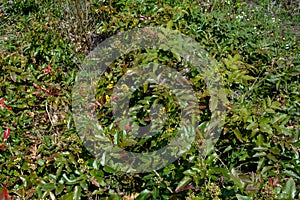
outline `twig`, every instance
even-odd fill
[[[156,170],[153,170],[156,175],[157,177],[158,175],[158,179],[159,178],[161,182],[163,182],[167,185],[167,181],[166,181],[158,174]],[[172,189],[168,186],[167,186],[167,190],[168,189],[170,193],[173,193]]]
[[[46,111],[49,119],[51,123],[52,127],[54,127],[54,125],[50,116],[48,109],[47,102],[46,103]]]

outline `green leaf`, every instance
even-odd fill
[[[137,200],[145,200],[149,199],[149,198],[151,195],[151,191],[150,191],[146,189],[142,191],[136,199]]]
[[[273,118],[272,123],[273,124],[282,122],[283,120],[287,118],[287,114],[279,114],[281,115],[277,115],[277,116]]]
[[[227,147],[223,152],[224,153],[233,149],[231,145]]]
[[[143,85],[143,92],[146,93],[148,89],[148,84],[149,86],[148,82],[145,82]]]
[[[243,196],[239,194],[236,194],[237,199],[240,200],[253,200],[253,198],[248,196]]]
[[[167,24],[166,28],[172,30],[173,22],[173,20],[170,20]]]
[[[58,178],[61,174],[62,170],[64,166],[63,162],[61,162],[59,167],[56,172],[56,178]]]
[[[75,184],[79,182],[81,178],[80,177],[72,180],[71,178],[70,180],[64,172],[63,176],[64,180],[65,178],[66,184],[70,185]]]
[[[205,128],[208,126],[209,122],[205,121],[206,122],[202,122],[198,127],[201,132],[205,132]]]
[[[95,170],[99,170],[99,168],[101,164],[99,160],[97,159],[95,159],[93,163],[93,167]]]
[[[60,193],[63,191],[64,187],[64,185],[60,183],[57,183],[57,184],[55,192],[56,195],[62,194]]]
[[[259,134],[257,137],[256,145],[257,147],[261,147],[264,146],[264,138],[262,134]]]
[[[240,142],[243,142],[243,138],[241,134],[241,133],[238,128],[237,128],[233,130],[234,133],[237,138]]]
[[[267,133],[272,134],[272,129],[270,125],[266,123],[260,123],[260,130],[263,132]]]
[[[55,200],[56,199],[54,194],[51,192],[49,192],[50,198],[53,200]]]
[[[102,169],[106,172],[111,173],[116,173],[117,172],[116,169],[113,168],[108,166],[106,166]]]
[[[210,100],[210,109],[211,111],[215,111],[217,107],[219,102],[218,103],[218,98],[214,96],[212,96]]]
[[[74,194],[73,193],[75,192],[71,192],[69,193],[64,195],[60,197],[60,199],[69,200],[71,200],[73,198]]]
[[[267,99],[267,105],[269,108],[272,104],[271,98],[268,96]]]
[[[271,153],[277,155],[281,154],[280,153],[280,149],[276,146],[274,148],[273,146],[270,150]]]
[[[230,176],[233,181],[239,188],[243,188],[244,187],[244,183],[240,178],[238,175],[237,171],[233,168],[232,169],[230,175]]]
[[[189,176],[194,176],[197,172],[190,169],[189,169],[185,171],[184,170],[183,174]]]
[[[282,173],[288,174],[286,175],[291,176],[297,179],[300,179],[300,177],[294,172],[290,170],[286,170]]]
[[[255,122],[253,122],[249,124],[246,128],[247,130],[251,130],[257,128],[258,126],[259,125]]]
[[[252,156],[255,157],[265,157],[267,155],[266,152],[259,152],[257,153],[256,153]]]
[[[37,165],[43,166],[44,165],[44,161],[42,159],[38,159],[37,163],[39,164]]]
[[[73,200],[80,200],[81,198],[81,187],[77,185],[76,185],[74,189],[74,191]]]
[[[88,185],[86,181],[84,180],[83,179],[80,183],[81,188],[84,190],[88,190]]]
[[[42,187],[43,190],[47,190],[50,191],[54,189],[55,189],[55,184],[51,183],[46,183],[48,184],[44,184]]]
[[[284,188],[283,193],[287,194],[289,199],[294,199],[294,198],[296,194],[296,187],[295,182],[293,178],[289,178],[289,179],[286,184],[285,189]]]
[[[275,109],[279,109],[280,111],[281,107],[281,103],[277,101],[273,101],[271,107],[271,108]]]
[[[187,185],[192,179],[190,176],[184,176],[182,180],[180,181],[175,190],[176,191],[178,191]]]

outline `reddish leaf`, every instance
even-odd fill
[[[122,128],[125,128],[123,129],[127,131],[132,130],[132,127],[128,125],[126,125]]]
[[[0,106],[3,110],[5,106],[4,102],[6,100],[4,99],[6,98],[2,98],[0,101]]]
[[[176,191],[178,193],[185,190],[192,189],[196,191],[200,190],[192,185],[188,185]]]
[[[52,71],[51,68],[50,63],[49,63],[47,68],[45,68],[43,69],[45,73],[46,74],[50,73]]]
[[[120,156],[121,158],[128,157],[128,153],[124,153],[126,152],[120,154]]]
[[[41,87],[35,83],[33,83],[33,86],[37,88],[37,89],[41,89]]]
[[[9,129],[8,127],[4,133],[4,141],[8,141],[7,140],[10,135],[10,127]]]
[[[51,91],[47,93],[52,96],[58,95],[61,91],[62,90],[59,90],[55,91]]]
[[[0,149],[5,149],[6,147],[6,145],[5,144],[1,144],[0,147]],[[0,198],[0,200],[1,200],[1,199]]]
[[[267,179],[269,180],[269,183],[273,188],[277,187],[282,188],[281,184],[280,183],[281,181],[276,177],[275,179],[274,177],[274,181],[272,178]]]
[[[272,178],[268,178],[269,183],[272,187],[273,186],[273,182]]]
[[[94,110],[97,110],[98,106],[96,104],[94,107]]]
[[[94,178],[93,177],[91,181],[92,183],[93,184],[98,187],[100,187],[100,183]]]
[[[2,98],[0,101],[0,108],[3,109],[5,108],[9,110],[12,110],[12,108],[6,105],[5,106],[4,100],[5,102],[5,98]]]
[[[9,200],[9,194],[6,188],[7,187],[3,187],[2,189],[2,193],[0,195],[0,200]]]
[[[103,102],[100,100],[96,100],[96,104],[97,104],[102,107],[103,106]]]
[[[6,106],[6,109],[11,110],[12,110],[12,107],[8,106]]]
[[[117,100],[119,98],[116,96],[111,96],[112,100]]]

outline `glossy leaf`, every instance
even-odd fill
[[[288,199],[294,199],[294,198],[296,194],[296,186],[295,182],[293,178],[290,178],[287,182],[285,187],[283,191],[283,193],[285,193],[288,197]]]
[[[150,191],[146,189],[142,191],[136,198],[136,200],[145,200],[149,199],[150,196],[151,198],[151,191]]]
[[[177,192],[178,192],[188,184],[189,184],[192,179],[190,176],[184,176],[180,182],[178,184],[175,190]]]

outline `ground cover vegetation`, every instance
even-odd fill
[[[255,1],[225,0],[196,1],[174,0],[167,1],[133,0],[109,1],[101,0],[75,1],[2,0],[0,6],[0,189],[0,199],[194,199],[300,199],[299,121],[300,111],[299,90],[300,58],[299,32],[300,6],[297,1],[275,1],[259,0]],[[99,82],[96,95],[101,105],[97,110],[99,123],[107,128],[107,134],[112,137],[119,138],[118,144],[132,151],[152,150],[166,144],[167,140],[175,134],[178,121],[178,107],[174,96],[163,98],[169,92],[157,87],[151,88],[152,94],[161,95],[160,100],[168,112],[169,119],[162,135],[154,140],[144,139],[128,141],[111,125],[111,110],[109,104],[112,87],[123,74],[132,66],[154,61],[179,69],[188,68],[187,76],[199,95],[200,110],[197,137],[190,150],[176,161],[160,170],[142,174],[123,174],[108,166],[101,166],[101,160],[95,159],[85,147],[77,134],[71,112],[72,98],[72,90],[76,75],[85,56],[105,39],[119,32],[145,26],[159,26],[178,31],[195,39],[217,62],[218,70],[222,77],[228,100],[225,122],[219,139],[214,146],[208,146],[206,157],[201,154],[199,148],[203,140],[204,129],[208,126],[211,115],[209,108],[209,96],[203,77],[191,66],[186,65],[172,52],[155,49],[133,52],[115,61],[112,70],[106,72]],[[132,95],[132,102],[147,109],[154,100],[146,97],[151,89],[146,86]],[[138,110],[136,120],[141,124],[148,124],[149,116],[145,110]]]

